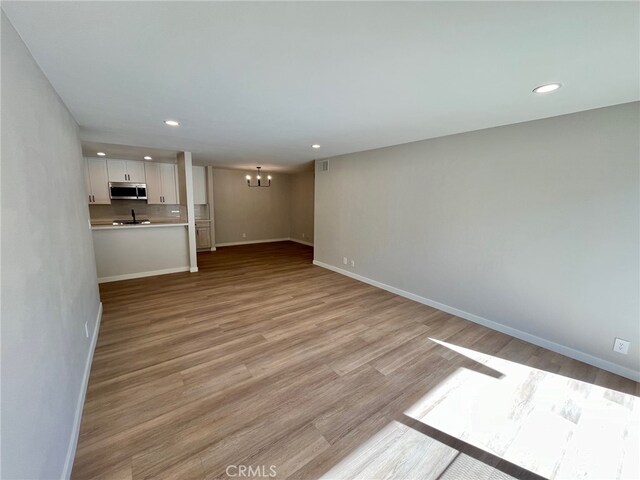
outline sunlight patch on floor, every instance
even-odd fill
[[[538,369],[438,340],[430,339],[503,375],[488,375],[474,369],[460,368],[408,409],[405,414],[412,418],[547,478],[640,478],[640,470],[638,452],[640,445],[638,439],[640,407],[637,397]]]
[[[421,478],[430,479],[440,476],[457,455],[458,451],[431,438],[397,421],[393,421],[370,438],[322,476],[323,479],[336,479]]]

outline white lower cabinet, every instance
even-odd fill
[[[207,249],[211,248],[211,244],[210,225],[208,222],[204,223],[200,223],[196,222],[196,249]]]

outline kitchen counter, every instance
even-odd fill
[[[185,227],[188,226],[188,223],[182,222],[152,222],[148,224],[126,224],[122,225],[104,224],[92,224],[91,228],[92,230],[127,229],[140,229],[149,228],[170,227],[181,226]]]
[[[121,225],[109,225],[105,221],[91,225],[98,278],[99,283],[179,272],[190,271],[188,227],[187,222],[157,221],[149,224]]]

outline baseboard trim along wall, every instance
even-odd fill
[[[300,244],[313,247],[314,245],[314,244],[309,242],[291,237],[290,236],[289,240]]]
[[[81,389],[78,398],[76,406],[76,412],[73,425],[63,472],[63,479],[69,479],[70,477],[77,446],[80,430],[82,416],[89,380],[92,362],[97,343],[104,305],[100,302],[94,329],[93,331],[89,353],[86,360]]]
[[[328,264],[315,260],[313,264],[398,295],[470,321],[530,343],[602,369],[630,379],[640,383],[640,372],[621,366],[611,362],[528,333],[473,314],[400,289]]]
[[[197,271],[197,267],[195,270],[190,270],[189,265],[184,267],[179,267],[167,269],[127,274],[105,277],[98,278],[98,283],[105,283],[117,281],[160,275],[183,272]]]
[[[216,248],[219,247],[233,246],[253,244],[268,243],[285,241],[292,240],[288,237],[284,237],[282,238],[267,239],[259,240],[252,240],[246,241],[236,242],[216,243]]]

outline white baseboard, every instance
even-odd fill
[[[289,240],[304,245],[313,247],[314,245],[314,244],[309,242],[290,237]]]
[[[94,352],[96,347],[103,310],[102,302],[100,302],[94,329],[93,332],[89,352],[85,364],[84,374],[80,391],[77,400],[75,416],[66,456],[62,478],[68,480],[71,474],[79,436],[83,410],[84,406]]]
[[[234,246],[243,245],[253,244],[268,243],[286,241],[290,240],[288,236],[283,238],[279,238],[259,240],[255,240],[236,242],[216,243],[216,247]]]
[[[98,278],[98,283],[105,283],[124,280],[147,277],[152,276],[190,271],[190,267],[186,266],[187,267],[180,267],[151,271],[141,272],[105,277]]]
[[[319,261],[314,260],[313,264],[341,274],[401,296],[473,322],[530,343],[602,369],[630,379],[640,383],[640,372],[628,368],[586,353],[545,339],[534,335],[473,314],[394,287]]]
[[[190,273],[194,273],[198,272],[198,267],[191,267],[190,269],[189,267],[189,271]]]
[[[290,237],[282,238],[269,239],[261,240],[257,240],[237,242],[217,243],[216,247],[212,247],[211,251],[215,251],[217,246],[218,247],[233,246],[254,244],[267,243],[286,241],[291,241],[305,245],[313,247],[315,244],[308,242],[304,241],[294,238]]]

